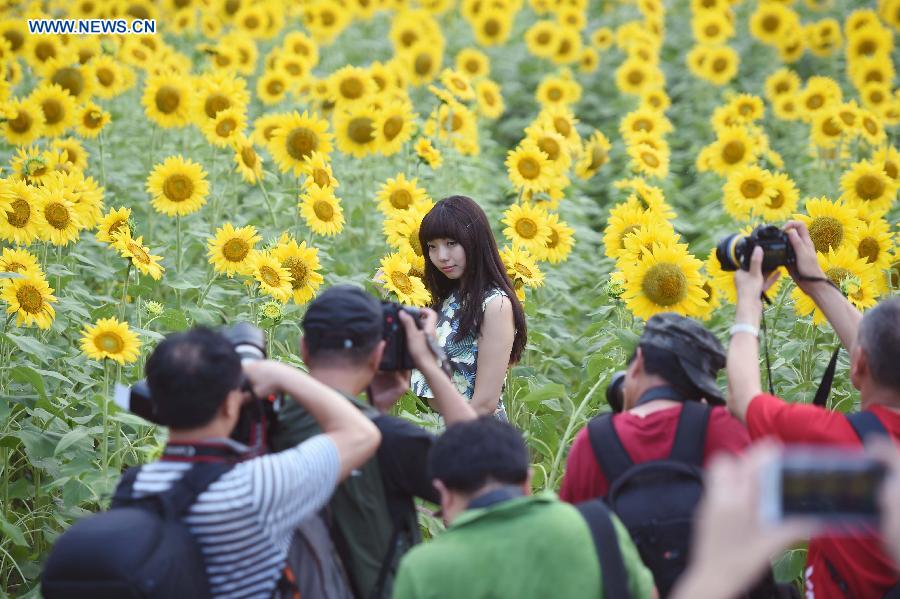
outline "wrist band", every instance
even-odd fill
[[[758,328],[746,323],[735,323],[730,329],[730,333],[732,336],[738,333],[743,332],[748,333],[758,338],[759,334],[759,330]]]

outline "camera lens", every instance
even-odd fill
[[[733,234],[724,238],[717,244],[716,251],[716,256],[723,270],[728,271],[735,271],[741,268],[741,263],[746,245],[746,238],[738,234]]]

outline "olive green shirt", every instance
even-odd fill
[[[576,508],[557,499],[554,493],[549,493],[517,498],[480,509],[467,510],[443,533],[430,542],[415,547],[403,558],[395,581],[393,597],[397,599],[497,599],[501,598],[520,599],[537,598],[596,599],[603,597],[600,564],[589,527]],[[618,519],[613,517],[632,598],[643,599],[652,596],[654,585],[652,574],[643,564],[627,531]]]

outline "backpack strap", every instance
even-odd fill
[[[127,505],[138,505],[150,502],[160,504],[164,510],[169,509],[170,513],[177,516],[185,512],[210,485],[232,468],[235,464],[225,463],[194,463],[168,491],[135,499],[132,492],[140,467],[130,468],[124,473],[113,497],[111,507],[121,507]]]
[[[812,404],[818,406],[825,407],[830,393],[835,372],[836,365],[840,350],[840,346],[833,352],[816,392]]]
[[[710,407],[696,401],[684,401],[682,405],[670,458],[674,460],[702,467],[708,421],[710,413]]]
[[[594,499],[579,504],[575,506],[585,520],[589,528],[600,564],[603,592],[603,597],[629,599],[631,595],[628,585],[627,575],[616,532],[610,512],[602,500]]]
[[[603,414],[591,420],[588,424],[588,433],[590,444],[593,450],[595,458],[600,468],[606,477],[609,485],[634,465],[616,432],[612,422],[612,414]]]
[[[859,412],[846,415],[847,419],[860,439],[864,444],[871,435],[880,435],[889,436],[887,429],[876,415],[870,411],[864,410]]]

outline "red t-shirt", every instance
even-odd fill
[[[682,406],[674,406],[642,417],[626,412],[612,416],[613,426],[631,460],[636,464],[666,458],[670,455]],[[608,491],[608,483],[597,462],[585,427],[577,435],[568,457],[567,466],[559,496],[567,502],[574,503],[605,496]],[[708,422],[704,452],[704,464],[713,455],[720,451],[739,453],[751,443],[745,427],[723,407],[713,407]]]
[[[855,598],[880,598],[898,579],[893,563],[884,550],[878,536],[858,536],[818,537],[810,541],[805,575],[807,596],[819,599],[843,599],[844,595],[828,571],[825,558],[830,562],[846,583]],[[846,417],[841,413],[806,404],[790,404],[765,393],[753,398],[747,410],[746,420],[750,436],[755,440],[770,435],[787,444],[822,444],[861,447],[861,442]],[[881,406],[873,406],[868,410],[876,415],[895,440],[900,436],[900,413]]]

